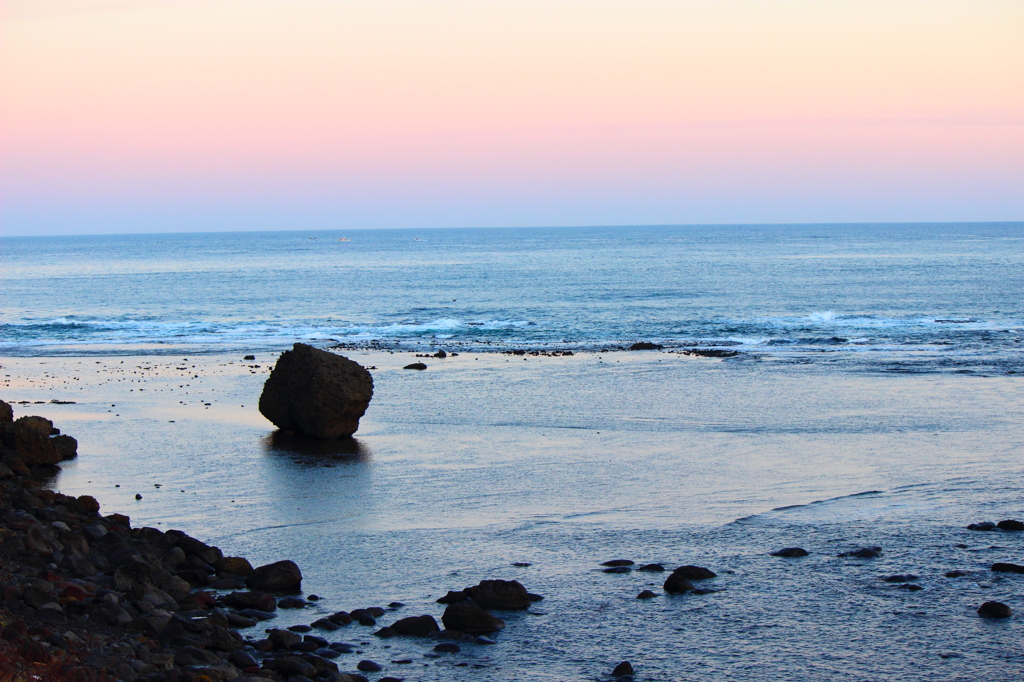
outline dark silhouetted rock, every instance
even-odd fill
[[[634,669],[629,661],[623,661],[614,668],[611,675],[616,678],[629,675],[631,677],[634,673]]]
[[[434,355],[434,357],[438,358],[443,359],[447,357],[447,353],[443,349],[439,349]]]
[[[249,575],[253,572],[253,568],[247,559],[240,557],[222,557],[216,561],[214,565],[218,573],[222,573],[245,577]]]
[[[967,571],[959,570],[952,570],[945,573],[945,577],[950,578],[954,578],[963,577],[969,575]]]
[[[991,522],[970,523],[967,527],[968,530],[985,532],[992,531],[996,529],[996,524]]]
[[[629,348],[630,351],[650,350],[658,350],[663,349],[663,346],[661,345],[649,342],[639,342],[632,344]]]
[[[420,636],[424,636],[441,630],[434,618],[429,615],[422,615],[420,616],[404,618],[397,621],[389,627],[399,635]]]
[[[253,355],[247,355],[243,357],[243,360],[251,361],[255,361],[256,357]]]
[[[1024,566],[1008,563],[994,563],[991,567],[992,572],[1002,572],[1009,573],[1024,574]]]
[[[226,605],[237,609],[253,609],[264,612],[274,612],[277,608],[277,604],[276,600],[272,595],[262,592],[233,592],[223,597],[223,600]]]
[[[692,565],[677,567],[673,572],[673,575],[677,575],[688,580],[704,580],[717,577],[717,574],[706,568]]]
[[[256,568],[246,579],[247,586],[252,589],[273,592],[298,592],[301,588],[302,575],[297,565],[288,559]]]
[[[617,559],[604,562],[600,565],[610,567],[633,566],[634,562],[630,560],[621,559]]]
[[[653,598],[657,596],[653,591],[649,590],[644,590],[637,595],[637,599],[649,599]]]
[[[77,451],[77,441],[69,436],[53,435],[58,432],[50,420],[37,416],[26,416],[13,421],[0,420],[0,444],[9,449],[14,450],[25,465],[33,466],[42,465],[55,465],[62,461],[75,458]]]
[[[481,608],[506,610],[525,609],[532,603],[526,588],[517,581],[493,580],[483,580],[478,585],[465,589],[464,593],[475,601]]]
[[[605,573],[614,574],[624,574],[629,573],[633,570],[628,566],[615,566],[607,568],[601,570]]]
[[[904,583],[899,585],[898,584],[898,589],[901,589],[912,592],[921,591],[924,589],[919,585],[911,583]]]
[[[769,555],[774,556],[788,558],[794,558],[807,556],[809,553],[801,547],[789,547],[773,552]]]
[[[403,367],[403,369],[412,370],[427,370],[427,365],[421,362],[416,362],[410,364]]]
[[[986,618],[999,619],[1010,618],[1012,615],[1012,609],[1007,605],[1003,603],[994,601],[989,601],[984,603],[978,608],[977,613],[982,617]]]
[[[1024,531],[1024,522],[1010,519],[999,521],[996,525],[999,529],[1009,531]]]
[[[442,617],[442,621],[446,629],[459,631],[471,634],[486,634],[500,630],[505,627],[505,623],[469,599],[461,602],[448,605]]]
[[[373,395],[373,382],[370,373],[360,365],[346,358],[296,342],[292,351],[286,351],[281,355],[265,384],[259,402],[259,412],[281,429],[320,439],[336,439],[350,436],[355,433]]]
[[[456,643],[447,642],[436,645],[433,649],[440,653],[458,653],[462,650]]]
[[[9,404],[4,401],[0,400],[0,424],[5,422],[9,423],[14,421],[13,414],[13,409],[10,404]]]
[[[373,661],[369,660],[361,660],[357,665],[357,669],[364,672],[376,672],[382,670],[382,667],[377,663]]]
[[[447,594],[436,600],[436,603],[449,604],[457,603],[465,600],[468,597],[464,591],[453,591],[449,590]]]
[[[839,554],[838,556],[844,558],[852,558],[871,559],[880,557],[882,554],[882,548],[875,546],[870,547],[866,547]]]
[[[664,572],[666,569],[662,564],[656,563],[649,564],[643,565],[635,570],[646,572]]]
[[[666,579],[663,587],[668,594],[676,594],[688,592],[694,590],[693,584],[686,578],[674,572]]]

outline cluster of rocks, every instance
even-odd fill
[[[707,568],[693,565],[684,565],[673,570],[663,584],[663,588],[667,594],[679,594],[690,593],[700,595],[713,593],[719,591],[713,588],[699,587],[695,586],[692,581],[700,581],[709,580],[717,577],[716,573]],[[611,574],[621,574],[630,573],[634,570],[642,572],[661,573],[667,570],[663,564],[657,563],[650,563],[637,566],[634,561],[626,559],[616,559],[603,562],[603,572]],[[650,599],[659,595],[650,590],[644,590],[637,595],[637,599]]]
[[[443,349],[438,349],[435,353],[431,354],[415,354],[415,357],[422,358],[431,358],[444,359],[449,356],[454,357],[460,356],[458,352],[451,352],[450,354]]]
[[[517,356],[548,357],[562,357],[575,356],[572,350],[537,350],[511,349],[502,351],[502,354]]]

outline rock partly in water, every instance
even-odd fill
[[[302,575],[298,566],[290,560],[284,560],[256,568],[246,579],[247,586],[251,589],[272,592],[298,592],[301,588]]]
[[[478,585],[465,589],[464,593],[484,609],[515,610],[528,608],[532,601],[526,588],[517,581],[493,580],[483,580]]]
[[[795,558],[808,556],[809,552],[799,547],[788,547],[769,553],[772,556],[787,558]]]
[[[16,451],[23,464],[28,466],[55,465],[63,461],[75,458],[77,454],[77,441],[72,437],[60,434],[51,421],[39,416],[24,416],[12,421],[0,418],[0,443],[4,448]],[[0,411],[6,416],[10,406],[5,403],[6,409],[0,407]]]
[[[644,564],[635,570],[645,572],[664,572],[666,569],[662,564],[658,563]]]
[[[996,562],[991,567],[992,572],[1000,572],[1009,573],[1024,574],[1024,566],[1011,563]]]
[[[633,566],[634,562],[631,560],[621,559],[612,560],[606,561],[601,564],[603,566],[612,567]]]
[[[500,630],[505,627],[505,623],[469,599],[461,602],[448,605],[442,617],[442,621],[446,629],[459,631],[470,634],[486,634]]]
[[[692,565],[680,566],[674,570],[673,574],[689,580],[703,580],[715,578],[717,574],[706,568]]]
[[[416,362],[410,364],[403,367],[403,369],[410,370],[427,370],[427,365],[421,362]]]
[[[693,584],[683,576],[673,572],[666,580],[663,587],[668,594],[679,594],[695,590]]]
[[[628,675],[630,676],[634,675],[634,669],[629,661],[623,661],[614,668],[611,675],[616,678]]]
[[[283,352],[265,384],[259,402],[259,411],[280,429],[319,439],[336,439],[348,437],[355,433],[373,395],[373,381],[369,371],[349,359],[297,342],[291,351]]]
[[[425,636],[440,631],[440,629],[434,617],[429,615],[420,615],[422,616],[402,618],[390,626],[397,634],[411,636]]]
[[[665,347],[662,345],[650,342],[638,342],[631,345],[628,350],[632,351],[649,350],[659,350]]]
[[[1024,522],[1010,519],[1000,521],[996,525],[996,527],[1002,530],[1013,531],[1024,531]]]
[[[989,601],[984,603],[978,608],[977,612],[980,616],[985,618],[1000,619],[1010,618],[1012,615],[1012,609],[1007,605],[1003,603],[995,601]]]
[[[985,532],[992,531],[996,529],[996,524],[992,522],[981,522],[969,524],[967,527],[968,530]]]
[[[650,590],[644,590],[637,595],[637,599],[649,599],[654,598],[658,595]]]
[[[875,546],[865,547],[839,554],[838,557],[845,558],[852,558],[870,559],[882,557],[882,548]]]

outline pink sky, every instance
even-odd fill
[[[1024,209],[1024,3],[1014,0],[848,2],[837,0],[663,2],[541,1],[79,0],[0,0],[0,147],[3,178],[0,232],[8,234],[248,229],[787,222],[1022,220]]]

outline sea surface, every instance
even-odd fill
[[[358,644],[362,653],[337,660],[343,671],[368,657],[406,681],[607,680],[617,662],[630,659],[642,681],[1015,680],[1024,672],[1024,575],[991,573],[992,562],[1024,563],[1024,533],[969,531],[968,523],[1024,517],[1024,224],[968,225],[770,226],[240,233],[0,240],[0,398],[15,402],[16,415],[42,413],[79,440],[79,455],[53,483],[65,493],[96,495],[106,512],[128,513],[135,524],[180,529],[258,563],[291,557],[303,568],[305,591],[324,597],[314,608],[280,612],[274,627],[309,622],[337,610],[403,602],[379,624],[407,615],[443,614],[435,598],[487,578],[515,579],[546,598],[526,612],[501,613],[508,624],[492,645],[465,644],[459,654],[430,658],[432,641],[374,638],[373,629],[351,626],[327,637]],[[374,369],[375,396],[354,440],[316,445],[281,435],[254,408],[275,355],[297,340],[330,347]],[[717,573],[704,594],[664,595],[662,573],[605,574],[600,563],[612,559],[706,566]],[[1007,622],[979,619],[975,610],[986,600],[1004,601],[1018,614]],[[414,355],[441,349],[458,352],[418,372],[401,369]],[[838,556],[866,545],[883,548],[877,560]],[[768,553],[792,545],[808,549],[808,557],[784,560]],[[662,344],[663,350],[620,351],[638,340]],[[724,357],[686,356],[691,349],[736,351]],[[660,595],[648,602],[635,598],[645,588]],[[911,574],[902,585],[883,578]]]
[[[598,349],[647,340],[665,345],[722,348],[798,362],[836,363],[886,371],[1003,373],[1022,370],[1020,348],[1024,317],[1024,223],[934,225],[849,225],[391,230],[12,238],[0,239],[0,287],[4,291],[0,327],[0,352],[10,355],[101,354],[136,348],[145,353],[282,349],[297,341],[377,345],[392,348],[535,348]]]

